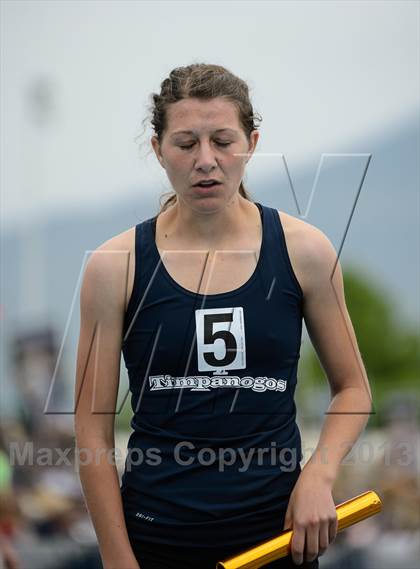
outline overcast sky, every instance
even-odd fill
[[[158,194],[169,189],[164,172],[152,156],[142,160],[134,138],[139,132],[149,99],[172,68],[196,62],[220,63],[248,82],[255,110],[263,116],[258,152],[284,154],[292,171],[311,160],[315,167],[323,152],[344,152],[347,144],[373,132],[387,132],[392,125],[415,113],[419,105],[419,3],[412,1],[240,2],[74,1],[17,1],[1,2],[1,179],[4,225],[66,207],[100,207],[102,203],[134,191],[152,191]],[[44,124],[37,124],[30,92],[40,77],[51,84],[52,106]],[[278,157],[260,155],[253,158],[248,169],[265,174],[278,166]]]

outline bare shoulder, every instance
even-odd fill
[[[96,251],[102,250],[103,251],[128,251],[128,252],[134,248],[134,242],[135,226],[134,226],[114,236],[107,240],[97,247]]]
[[[307,222],[282,211],[278,210],[279,216],[284,232],[290,260],[297,278],[304,293],[310,290],[310,287],[330,276],[337,258],[337,254],[334,247],[329,239],[322,230]]]
[[[90,255],[85,268],[82,292],[86,296],[97,299],[96,302],[101,302],[104,308],[108,302],[112,306],[119,306],[123,308],[127,306],[127,297],[131,292],[135,262],[135,226],[110,238],[98,246]]]

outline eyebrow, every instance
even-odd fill
[[[190,134],[195,135],[196,133],[195,131],[191,130],[181,130],[173,133],[172,132],[171,138],[181,134]],[[222,128],[214,131],[215,133],[228,132],[233,133],[231,134],[236,134],[236,131],[232,129],[228,128]]]

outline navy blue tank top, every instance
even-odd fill
[[[133,414],[121,490],[125,520],[130,538],[160,543],[191,547],[239,546],[270,538],[281,532],[289,497],[301,470],[301,437],[296,421],[296,409],[294,399],[301,342],[303,293],[294,273],[287,251],[284,233],[277,210],[255,202],[261,214],[263,232],[261,248],[255,270],[249,280],[237,289],[223,293],[203,295],[184,288],[173,279],[162,262],[155,240],[156,216],[139,223],[135,229],[135,272],[133,289],[125,316],[122,351],[128,374]]]

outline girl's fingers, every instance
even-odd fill
[[[314,560],[318,556],[319,546],[319,532],[320,524],[314,524],[306,526],[306,530],[305,539],[306,539],[305,546],[305,561],[310,561]]]
[[[338,526],[338,522],[337,518],[330,522],[328,527],[329,535],[329,543],[332,543],[335,539],[337,534]]]
[[[304,550],[305,544],[305,531],[304,527],[294,525],[293,529],[293,533],[291,545],[291,549],[290,553],[295,564],[301,564],[303,561]]]
[[[327,522],[325,522],[320,525],[319,536],[319,555],[321,555],[325,552],[329,545],[330,541],[330,524]]]

